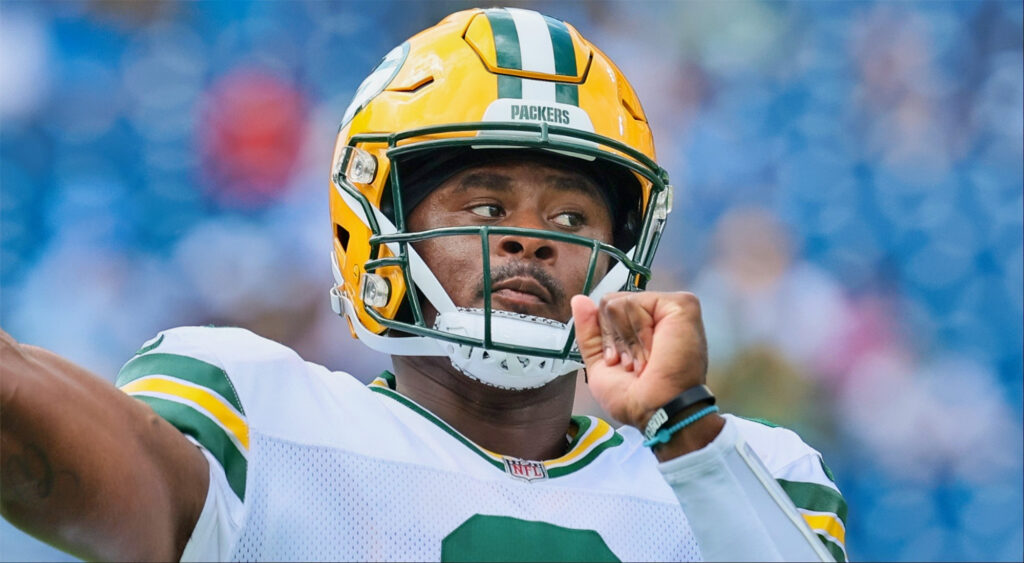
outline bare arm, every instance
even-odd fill
[[[0,329],[0,508],[4,517],[23,530],[52,545],[88,559],[119,560],[179,560],[202,509],[208,485],[208,464],[200,451],[177,430],[142,403],[126,395],[101,378],[42,348],[20,344]]]

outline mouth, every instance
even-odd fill
[[[551,293],[540,283],[532,277],[524,276],[517,276],[500,281],[492,287],[492,300],[496,299],[506,304],[513,305],[543,305],[550,304],[552,300]]]

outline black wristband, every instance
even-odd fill
[[[707,402],[709,406],[715,404],[716,399],[707,386],[702,384],[689,388],[681,393],[655,412],[647,423],[643,433],[646,439],[650,440],[664,424],[677,414],[698,403]]]

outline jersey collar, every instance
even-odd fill
[[[583,468],[599,456],[604,450],[620,445],[624,440],[605,420],[591,416],[571,416],[571,423],[574,427],[575,433],[570,429],[571,440],[568,452],[557,458],[540,461],[522,460],[491,451],[474,443],[437,416],[397,391],[395,376],[386,370],[368,385],[372,391],[393,399],[436,425],[493,466],[514,476],[510,468],[517,462],[525,462],[543,466],[543,472],[547,478],[555,478],[570,474]]]

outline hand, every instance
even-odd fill
[[[577,341],[587,370],[589,385],[596,400],[615,419],[642,430],[655,411],[684,390],[705,383],[708,360],[706,342],[698,299],[692,293],[634,292],[620,292],[605,296],[598,307],[589,297],[578,295],[571,300]]]

